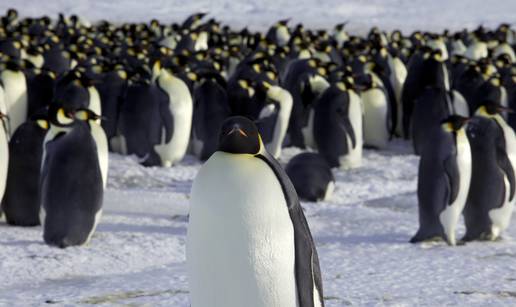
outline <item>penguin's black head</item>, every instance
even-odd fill
[[[468,122],[470,119],[466,117],[464,117],[457,115],[452,115],[440,122],[444,130],[448,132],[455,132],[459,130],[465,126]]]
[[[90,120],[99,122],[103,118],[91,110],[83,108],[79,109],[74,113],[74,115],[75,119],[83,121],[90,121]]]
[[[254,155],[259,153],[261,148],[261,138],[257,128],[251,120],[241,116],[234,116],[225,120],[222,126],[219,138],[219,146],[218,151],[235,154],[250,154]]]
[[[74,112],[70,110],[65,109],[65,108],[62,104],[55,102],[54,102],[50,104],[48,111],[48,116],[49,122],[50,122],[55,125],[61,127],[65,127],[73,125],[74,121]]]
[[[477,111],[478,115],[485,117],[492,117],[503,112],[513,113],[512,109],[503,106],[499,103],[491,100],[488,100],[481,104]]]

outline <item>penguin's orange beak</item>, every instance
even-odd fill
[[[514,110],[510,109],[512,108],[504,107],[500,107],[496,108],[500,111],[498,112],[501,112],[514,113]]]
[[[230,135],[234,133],[238,133],[243,136],[246,137],[248,137],[248,135],[242,130],[238,127],[234,127],[227,135]]]

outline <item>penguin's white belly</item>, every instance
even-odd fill
[[[127,155],[127,146],[125,138],[123,135],[115,135],[117,136],[113,136],[109,141],[113,152],[118,153],[123,155]]]
[[[302,127],[302,132],[305,144],[305,146],[310,147],[308,148],[316,149],[317,147],[315,142],[313,130],[314,116],[315,112],[312,108],[309,112],[309,116],[307,126],[303,128]]]
[[[452,90],[453,96],[453,106],[455,111],[454,113],[461,116],[465,117],[469,117],[470,113],[469,106],[461,93],[455,90]]]
[[[1,78],[4,86],[5,96],[5,100],[7,107],[7,113],[10,119],[10,130],[9,132],[11,136],[20,125],[26,121],[28,108],[27,99],[27,89],[25,75],[21,72],[15,72],[6,70],[1,73]]]
[[[94,223],[92,228],[89,233],[87,239],[84,243],[84,245],[88,244],[91,239],[101,218],[102,214],[102,209],[100,209],[95,215],[94,219]]]
[[[163,166],[169,167],[183,158],[187,150],[190,137],[193,110],[191,100],[190,103],[181,106],[175,109],[171,109],[174,123],[173,134],[172,139],[167,143],[162,142],[162,144],[155,146],[156,152],[160,155]]]
[[[8,137],[7,132],[4,128],[4,125],[0,119],[0,156],[3,159],[0,159],[0,202],[4,195],[5,191],[7,178],[8,168],[9,154],[8,141]]]
[[[467,200],[471,178],[471,168],[472,162],[470,145],[464,131],[460,131],[457,136],[457,162],[459,173],[460,182],[459,183],[459,189],[456,200],[451,205],[447,205],[445,210],[441,213],[439,217],[449,244],[454,246],[456,243],[456,238],[455,234],[456,226]]]
[[[89,96],[90,96],[88,108],[96,114],[100,116],[101,114],[102,116],[101,103],[101,99],[99,94],[96,88],[92,86],[88,87]]]
[[[107,183],[109,162],[109,153],[107,138],[105,133],[102,127],[95,123],[90,123],[92,136],[95,141],[97,148],[98,159],[102,177],[103,183],[103,187],[105,188]]]
[[[505,192],[506,190],[504,202],[502,207],[490,210],[488,214],[492,223],[491,230],[492,235],[491,239],[493,240],[499,237],[502,231],[506,229],[509,225],[512,214],[514,207],[514,200],[509,202],[510,192],[510,185],[508,180],[506,176],[504,176]]]
[[[192,307],[240,307],[245,306],[268,307],[297,307],[297,296],[295,278],[295,251],[293,227],[280,183],[269,166],[263,160],[247,155],[238,155],[216,152],[201,169],[193,184],[187,240],[187,263]]]
[[[380,148],[384,148],[387,144],[389,138],[388,123],[387,125],[388,117],[388,107],[386,98],[384,92],[379,89],[372,89],[362,93],[362,99],[364,107],[364,144]]]

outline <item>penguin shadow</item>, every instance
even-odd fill
[[[383,234],[361,235],[337,236],[320,236],[316,238],[317,245],[323,245],[321,246],[337,243],[344,245],[382,244],[396,245],[401,244],[405,245],[408,240],[407,234],[403,233],[391,233],[387,234]]]
[[[96,232],[100,234],[103,233],[107,233],[128,232],[132,233],[155,234],[180,235],[186,235],[186,227],[157,226],[149,225],[137,225],[125,223],[115,223],[117,224],[109,223],[105,223],[103,224],[99,224]]]
[[[19,240],[17,241],[0,241],[0,246],[25,246],[37,244],[38,245],[47,245],[42,241],[44,240]]]
[[[114,222],[101,222],[98,226],[96,232],[101,233],[107,233],[128,232],[133,233],[156,234],[179,235],[186,235],[186,227],[177,227],[170,225],[160,226],[162,225],[138,225],[124,222],[120,223]],[[112,215],[116,215],[124,217],[132,216],[136,217],[145,218],[160,218],[173,220],[176,219],[176,215],[172,217],[167,215],[153,214],[142,214],[134,212],[106,212],[107,214]]]

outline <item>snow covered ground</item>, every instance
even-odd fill
[[[452,248],[442,244],[411,245],[407,242],[417,229],[417,202],[415,197],[418,158],[410,154],[410,148],[407,143],[396,141],[386,151],[365,150],[364,167],[346,172],[336,171],[337,185],[333,200],[323,203],[302,203],[319,250],[327,306],[440,306],[444,305],[493,306],[516,305],[516,242],[509,237],[516,236],[516,220],[502,241],[491,243],[473,243]],[[105,214],[89,246],[62,250],[43,245],[41,228],[25,228],[11,227],[0,221],[0,305],[37,306],[45,303],[63,305],[97,304],[114,305],[188,306],[188,287],[185,266],[185,237],[187,224],[188,198],[191,183],[201,164],[190,156],[180,165],[170,169],[140,167],[132,157],[112,155],[108,188],[105,197]],[[282,162],[300,151],[296,149],[287,149]]]

